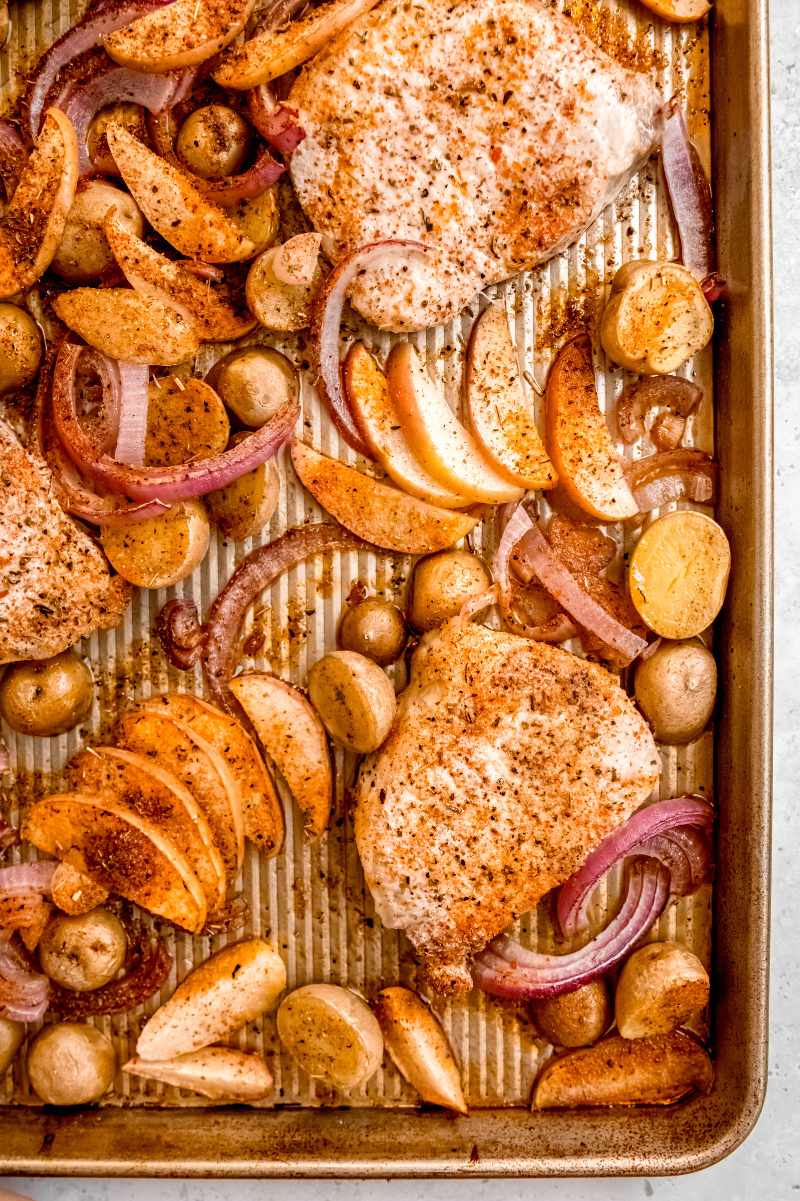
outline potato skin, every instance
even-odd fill
[[[127,940],[124,929],[118,917],[101,908],[82,915],[59,915],[48,924],[43,933],[38,946],[39,959],[43,971],[58,984],[75,991],[86,992],[99,988],[113,979],[126,960]]]
[[[487,590],[491,584],[489,572],[480,558],[466,551],[456,550],[446,550],[422,559],[417,563],[412,580],[408,611],[409,622],[417,630],[428,631],[457,615],[465,602]]]
[[[0,1017],[0,1082],[13,1061],[25,1037],[25,1027],[23,1023]]]
[[[103,222],[110,209],[114,208],[119,221],[125,229],[138,237],[142,237],[144,229],[143,217],[132,197],[115,186],[100,180],[89,180],[77,193],[69,213],[61,242],[53,260],[52,269],[62,278],[72,283],[87,283],[100,277],[103,272],[114,266],[115,260],[103,231]]]
[[[287,401],[296,399],[299,394],[299,377],[296,369],[287,357],[270,347],[250,346],[231,352],[219,361],[208,374],[207,381],[218,393],[225,404],[245,426],[255,429],[265,424]]]
[[[441,1023],[430,1007],[414,991],[398,986],[383,989],[374,1000],[373,1008],[382,1030],[386,1047],[394,1064],[403,1076],[420,1094],[423,1099],[462,1114],[468,1113],[459,1068]]]
[[[9,668],[0,682],[0,712],[10,727],[19,733],[35,736],[52,736],[69,731],[86,719],[92,707],[94,692],[92,675],[87,665],[73,651],[68,650],[48,660],[17,663]]]
[[[111,1041],[95,1027],[78,1023],[67,1022],[46,1026],[36,1037],[28,1050],[27,1069],[31,1085],[40,1099],[48,1104],[67,1106],[91,1103],[100,1099],[110,1089],[116,1070],[116,1055]]]
[[[386,666],[396,661],[402,653],[407,639],[407,632],[404,618],[397,606],[373,596],[354,606],[347,606],[341,620],[339,630],[339,644],[342,649],[352,651],[368,657],[381,666]]]
[[[612,1010],[607,986],[605,980],[596,980],[572,992],[532,1003],[530,1009],[536,1025],[542,1035],[555,1046],[573,1048],[591,1045],[605,1033],[611,1022]]]
[[[223,104],[210,104],[194,110],[186,119],[179,130],[175,144],[177,154],[193,173],[205,179],[218,179],[240,171],[245,162],[252,139],[250,125],[233,109]]]
[[[664,642],[648,659],[639,662],[635,676],[635,693],[637,704],[649,722],[658,741],[670,745],[684,745],[698,738],[710,720],[716,700],[717,684],[717,668],[713,655],[699,642],[691,643]]]
[[[706,1005],[709,997],[709,977],[701,961],[690,951],[679,944],[667,941],[648,944],[630,955],[623,968],[617,984],[615,999],[615,1017],[620,1036],[629,1039],[637,1039],[670,1032],[682,1024],[692,1014]]]

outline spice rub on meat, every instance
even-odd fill
[[[447,993],[472,987],[468,958],[573,873],[606,835],[623,823],[650,795],[659,777],[659,757],[650,729],[610,672],[560,649],[455,619],[424,638],[414,657],[411,684],[402,696],[394,729],[380,751],[363,763],[357,788],[356,839],[364,871],[379,916],[386,927],[403,929],[416,947],[433,988]]]
[[[408,238],[428,243],[436,253],[366,271],[353,285],[353,306],[380,328],[415,331],[457,314],[482,288],[542,262],[569,246],[615,197],[635,167],[647,158],[659,133],[662,98],[649,75],[627,71],[603,52],[570,20],[540,0],[496,0],[491,5],[464,0],[384,0],[307,65],[292,89],[289,104],[299,109],[306,138],[292,154],[290,170],[300,202],[316,228],[333,239],[338,253],[384,238]]]

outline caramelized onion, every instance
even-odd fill
[[[661,148],[663,170],[673,214],[679,233],[683,265],[702,281],[714,270],[713,233],[713,208],[710,186],[695,148],[690,140],[683,112],[675,106],[664,124]]]
[[[205,639],[205,628],[199,623],[197,609],[194,603],[185,599],[173,598],[164,605],[158,614],[155,628],[165,654],[171,664],[181,670],[188,670],[197,662],[200,657]]]
[[[649,456],[631,463],[626,472],[630,486],[641,512],[648,512],[671,501],[686,499],[699,503],[710,503],[714,500],[717,465],[705,452],[692,448],[683,447]]]
[[[7,929],[19,929],[36,927],[46,922],[50,907],[44,899],[41,892],[26,891],[22,892],[8,893],[0,892],[0,928]]]
[[[8,824],[4,819],[0,818],[0,854],[11,848],[18,840],[18,834],[17,830]]]
[[[10,201],[16,188],[21,173],[27,162],[28,154],[24,143],[18,129],[7,119],[0,119],[0,176],[6,201]]]
[[[520,597],[521,588],[512,580],[510,569],[512,554],[517,543],[533,524],[521,503],[513,509],[504,529],[492,563],[492,573],[497,589],[497,599],[505,628],[521,636],[545,642],[561,642],[576,635],[578,630],[565,612],[548,597],[543,601],[541,619],[534,622],[525,620],[522,611],[526,603],[530,607],[531,597]]]
[[[172,956],[162,939],[151,940],[141,931],[137,931],[124,976],[90,992],[78,992],[51,983],[50,1008],[66,1020],[91,1016],[128,1012],[140,1005],[160,989],[167,979],[172,967]]]
[[[49,894],[53,875],[56,867],[55,861],[42,861],[33,863],[22,864],[0,868],[0,896],[16,896],[33,892],[41,894]]]
[[[625,389],[617,404],[617,423],[621,437],[626,444],[630,444],[645,436],[646,431],[645,420],[653,408],[661,407],[685,419],[696,409],[703,397],[703,390],[692,382],[673,375],[654,377],[645,377]]]
[[[269,145],[275,150],[288,157],[306,137],[306,133],[298,121],[299,115],[298,111],[276,100],[268,85],[264,84],[252,89],[248,94],[248,114],[253,125]]]

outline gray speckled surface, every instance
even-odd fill
[[[800,226],[797,221],[800,198],[800,0],[773,0],[772,26],[775,286],[776,300],[776,386],[777,500],[775,822],[773,873],[773,933],[770,1085],[766,1105],[758,1126],[745,1145],[723,1163],[697,1176],[673,1180],[579,1181],[362,1182],[219,1182],[0,1180],[0,1201],[4,1201],[3,1186],[18,1189],[36,1201],[255,1201],[267,1195],[275,1201],[325,1199],[413,1201],[454,1201],[468,1193],[471,1201],[512,1201],[531,1197],[577,1201],[623,1201],[628,1198],[703,1199],[786,1201],[800,1192],[800,1016],[795,990],[800,984],[800,946],[796,933],[800,832],[800,762],[792,759],[800,723],[800,634],[800,522],[796,516],[800,498]]]

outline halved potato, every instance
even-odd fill
[[[272,1089],[273,1078],[261,1056],[222,1046],[212,1046],[165,1060],[144,1060],[136,1055],[123,1066],[123,1071],[135,1076],[153,1079],[198,1093],[218,1101],[251,1103],[265,1098]]]
[[[123,27],[105,36],[102,43],[111,58],[123,65],[139,71],[159,73],[195,66],[209,59],[234,40],[243,29],[253,10],[255,0],[174,0],[170,4],[147,13]]]
[[[335,1087],[351,1089],[363,1084],[380,1066],[383,1053],[383,1039],[378,1022],[366,1003],[351,990],[327,983],[318,983],[298,988],[284,999],[279,1007],[276,1020],[278,1035],[284,1047],[310,1076],[322,1079]]]
[[[642,0],[646,7],[666,20],[681,23],[699,20],[709,12],[711,6],[708,0]]]
[[[504,303],[496,302],[484,310],[473,324],[467,349],[466,364],[466,399],[470,426],[483,451],[497,470],[514,484],[526,489],[547,490],[557,485],[557,475],[543,444],[524,392],[518,366],[516,352],[509,329]]]
[[[137,1055],[143,1060],[163,1060],[196,1051],[229,1036],[242,1026],[272,1009],[286,985],[286,971],[283,961],[273,946],[260,938],[253,938],[226,946],[194,969],[178,986],[170,999],[156,1011],[143,1028],[136,1044]]]
[[[26,815],[22,829],[23,837],[43,852],[57,857],[106,888],[186,930],[197,933],[205,926],[207,912],[205,896],[196,875],[184,853],[154,823],[107,795],[73,793],[53,795],[34,803]]]
[[[174,376],[158,378],[150,384],[148,392],[147,430],[145,444],[145,463],[149,466],[168,466],[181,464],[193,459],[212,457],[226,450],[231,427],[225,408],[220,398],[211,386],[203,380],[192,377],[183,381]]]
[[[498,472],[486,457],[473,436],[459,421],[449,406],[442,392],[434,384],[414,348],[406,341],[395,345],[389,356],[386,369],[389,390],[398,413],[403,431],[412,451],[429,473],[445,487],[475,501],[501,503],[520,499],[524,491]]]
[[[212,519],[225,537],[234,540],[241,540],[259,533],[271,520],[278,505],[280,490],[280,481],[273,459],[265,463],[222,488],[206,495],[206,500]]]
[[[690,510],[680,510],[664,514],[644,531],[631,555],[628,572],[629,591],[633,604],[646,624],[661,637],[676,640],[694,637],[710,626],[717,616],[724,601],[731,564],[730,544],[722,528],[710,516]]]
[[[71,915],[78,915],[86,913],[103,904],[108,898],[108,890],[71,865],[61,862],[55,868],[51,882],[51,892],[53,903],[62,911]]]
[[[285,681],[269,673],[250,672],[234,677],[229,683],[231,690],[245,711],[267,753],[283,776],[306,821],[306,830],[312,836],[321,835],[328,826],[333,800],[333,777],[330,753],[324,728],[315,711],[300,691]]]
[[[571,500],[594,518],[605,521],[625,520],[637,514],[639,509],[611,440],[604,416],[599,409],[589,335],[580,334],[566,343],[551,366],[546,385],[547,443],[562,486]]]
[[[291,459],[298,477],[319,504],[349,530],[376,545],[403,553],[424,554],[450,546],[462,538],[476,526],[478,518],[437,507],[410,496],[315,450],[295,439],[291,445]]]
[[[601,344],[611,360],[631,371],[646,375],[673,373],[697,352],[707,345],[713,333],[713,315],[699,283],[692,273],[678,263],[641,260],[625,264],[617,273],[612,284],[611,296],[602,316],[600,327]]]
[[[613,1034],[589,1047],[567,1052],[552,1059],[546,1064],[535,1083],[532,1102],[532,1109],[570,1108],[596,1106],[670,1105],[693,1091],[709,1092],[713,1082],[713,1066],[706,1050],[694,1036],[682,1031],[631,1040]]]
[[[239,787],[245,835],[264,853],[272,856],[280,850],[284,836],[284,820],[279,798],[274,785],[254,742],[239,721],[197,697],[187,694],[170,693],[149,699],[143,707],[168,715],[183,723],[213,746],[224,758]]]
[[[375,6],[378,0],[328,0],[299,20],[293,21],[280,29],[269,28],[239,46],[229,50],[213,73],[213,78],[223,87],[246,90],[281,76],[307,61],[351,23]]]
[[[352,651],[339,650],[328,653],[312,665],[308,679],[309,695],[325,727],[334,739],[349,749],[362,755],[376,751],[388,736],[396,714],[397,707],[394,689],[386,673],[371,659]]]
[[[309,326],[311,304],[322,280],[322,272],[317,253],[316,265],[307,283],[291,284],[276,275],[274,267],[277,256],[285,251],[285,246],[267,249],[251,264],[246,283],[246,296],[249,307],[264,327],[272,331],[287,332],[297,332]],[[309,235],[298,235],[297,241]]]
[[[173,585],[188,576],[204,559],[209,546],[210,526],[204,505],[200,500],[190,499],[174,503],[166,508],[163,515],[124,526],[101,526],[101,542],[106,556],[122,578],[141,588],[154,589]]]
[[[248,259],[255,251],[255,247],[223,210],[208,201],[186,173],[153,152],[121,125],[112,123],[107,130],[108,144],[121,175],[147,220],[162,237],[183,254],[211,263],[224,263]]]
[[[53,307],[58,317],[87,343],[111,357],[122,361],[153,365],[173,366],[192,358],[199,348],[200,340],[195,326],[187,322],[176,310],[153,299],[147,300],[131,289],[115,288],[77,288],[54,297]]]
[[[0,298],[5,298],[30,287],[47,270],[58,248],[75,195],[78,176],[78,149],[75,131],[70,119],[56,107],[46,111],[42,129],[35,146],[20,176],[19,182],[0,222]]]
[[[204,282],[177,262],[168,259],[123,226],[117,214],[112,212],[104,223],[105,235],[115,259],[134,290],[147,300],[153,300],[176,309],[188,324],[195,327],[199,336],[206,341],[233,341],[251,331],[257,324],[255,319],[238,315],[233,308],[218,296],[209,282]]]
[[[350,347],[343,364],[343,380],[349,405],[357,428],[368,448],[385,471],[398,486],[413,495],[444,508],[465,508],[473,503],[471,499],[441,485],[422,465],[414,454],[404,433],[384,372],[360,341]]]
[[[463,1091],[460,1072],[446,1035],[438,1018],[427,1004],[414,992],[401,986],[382,989],[372,1004],[382,1031],[386,1047],[395,1065],[403,1076],[420,1094],[424,1100],[466,1114],[468,1110]]]
[[[618,979],[615,996],[615,1018],[620,1035],[628,1040],[670,1032],[680,1026],[708,1003],[710,984],[708,973],[699,958],[682,945],[672,942],[655,942],[639,948],[628,957]]]

